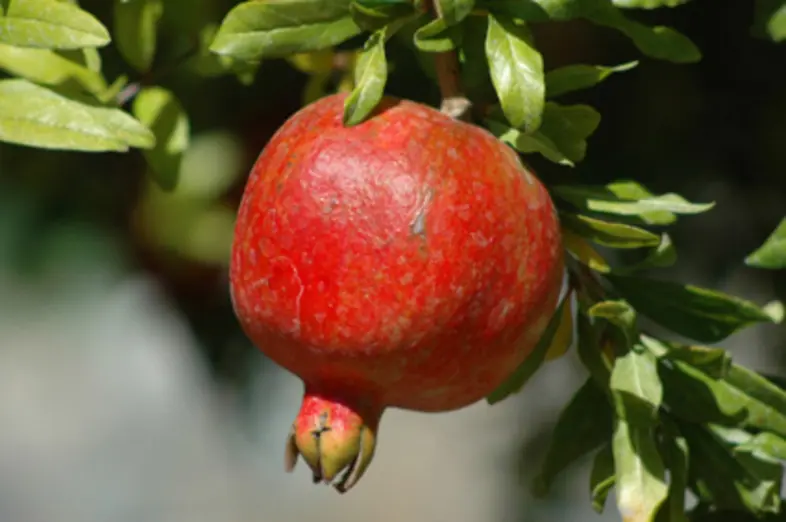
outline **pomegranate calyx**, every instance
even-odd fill
[[[312,470],[314,483],[323,483],[334,486],[337,491],[344,493],[353,487],[360,479],[368,467],[374,455],[376,442],[376,433],[381,411],[373,408],[354,408],[349,406],[347,402],[311,393],[307,391],[288,438],[285,454],[285,468],[288,472],[293,470],[300,455]]]

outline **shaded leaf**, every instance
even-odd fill
[[[773,318],[755,304],[740,298],[709,289],[667,281],[639,277],[608,274],[607,278],[630,304],[640,313],[681,335],[706,343],[718,342],[741,329],[759,322],[773,322]]]
[[[688,472],[689,460],[689,449],[686,439],[677,433],[669,433],[667,437],[663,438],[660,445],[660,450],[669,473],[669,482],[667,500],[662,504],[655,518],[656,522],[689,522],[686,515],[685,494],[689,484]]]
[[[442,18],[434,20],[418,29],[414,36],[414,42],[417,48],[426,52],[445,52],[455,49],[460,46],[462,42],[463,32],[461,26],[449,26]]]
[[[658,245],[660,241],[659,236],[643,229],[629,225],[605,221],[578,214],[560,213],[560,221],[563,227],[591,241],[604,246],[623,249],[630,248],[639,248],[649,246]]]
[[[545,104],[545,88],[542,56],[533,45],[531,36],[526,26],[517,24],[508,17],[489,15],[486,43],[486,54],[492,81],[498,95],[503,112],[512,126],[529,133],[537,130],[541,123]]]
[[[619,181],[602,186],[580,185],[562,185],[553,187],[553,192],[559,197],[574,205],[580,209],[599,213],[639,217],[647,224],[670,224],[676,220],[675,214],[696,214],[708,211],[714,207],[714,203],[699,204],[689,202],[677,194],[669,193],[661,195],[654,195],[641,185],[632,181]]]
[[[578,259],[583,264],[599,272],[605,273],[610,271],[610,267],[604,258],[582,237],[568,229],[562,229],[562,235],[563,243],[568,252]]]
[[[689,38],[669,27],[661,26],[651,27],[632,20],[623,15],[621,11],[613,6],[607,8],[595,10],[587,16],[588,19],[600,25],[611,27],[626,35],[643,54],[658,59],[670,61],[676,63],[694,63],[701,60],[701,52]]]
[[[102,75],[88,66],[87,60],[81,51],[55,51],[44,49],[24,48],[4,44],[0,44],[0,68],[12,74],[40,84],[63,87],[67,88],[72,85],[79,86],[92,93],[97,93],[106,89],[107,85]]]
[[[383,29],[371,35],[359,56],[355,70],[355,87],[345,101],[344,116],[344,123],[349,126],[358,124],[365,120],[374,110],[382,99],[387,78],[388,70],[385,52],[385,47],[387,28]]]
[[[638,262],[614,271],[623,274],[630,274],[637,271],[653,268],[665,267],[673,265],[677,259],[677,253],[669,235],[665,233],[662,233],[658,245],[651,249],[648,253],[645,258]]]
[[[319,50],[337,45],[362,32],[349,14],[349,0],[266,0],[262,2],[253,0],[237,4],[225,17],[210,48],[212,52],[223,55],[230,55],[237,59],[248,61],[271,57],[280,57],[295,53]]]
[[[745,259],[745,263],[749,266],[771,269],[782,269],[786,268],[786,218],[784,218],[763,244]]]
[[[586,147],[586,140],[596,129],[600,121],[600,115],[591,107],[584,105],[562,106],[552,102],[546,103],[540,128],[533,132],[527,133],[509,126],[494,119],[487,119],[486,124],[490,131],[502,141],[509,144],[522,153],[539,153],[551,161],[562,165],[573,166],[584,158]]]
[[[617,415],[621,418],[640,426],[649,426],[653,424],[663,399],[663,387],[658,374],[656,360],[650,352],[632,350],[616,359],[612,372],[610,382],[610,387],[614,396]]]
[[[234,74],[244,84],[250,84],[261,63],[259,60],[240,60],[228,55],[222,55],[211,52],[209,48],[213,41],[218,30],[218,26],[212,24],[208,24],[201,29],[199,36],[199,54],[192,60],[192,65],[196,73],[200,75],[210,77],[221,76],[227,74]]]
[[[492,393],[488,395],[487,400],[488,404],[494,404],[521,390],[528,381],[540,367],[544,362],[547,351],[563,317],[562,309],[566,306],[567,299],[563,299],[553,314],[548,324],[536,346],[523,363],[517,367],[511,375],[496,389]]]
[[[376,31],[389,24],[397,20],[413,15],[415,11],[413,5],[409,3],[394,3],[379,5],[374,7],[370,7],[357,2],[351,2],[349,8],[352,18],[357,25],[363,29],[369,31]]]
[[[634,334],[636,326],[636,314],[634,309],[627,303],[621,300],[616,301],[610,300],[595,303],[588,311],[588,315],[592,317],[604,319],[608,321],[620,330],[624,336],[625,342],[630,346],[634,341]]]
[[[786,0],[755,0],[754,19],[752,33],[759,38],[766,38],[776,42],[781,42],[786,40]]]
[[[164,5],[162,0],[115,0],[114,13],[114,39],[118,50],[125,60],[138,71],[144,72],[150,69],[155,53],[157,40],[158,23],[163,13]]]
[[[4,16],[0,18],[0,43],[25,47],[52,49],[77,49],[89,47],[101,47],[107,45],[111,39],[108,31],[94,16],[73,4],[56,0],[13,0],[8,7]]]
[[[786,437],[786,392],[775,384],[753,371],[736,364],[732,364],[724,376],[724,382],[734,389],[735,393],[747,400],[746,406],[749,414],[746,422],[748,426],[771,431],[780,435]]]
[[[566,353],[573,341],[573,331],[574,327],[573,318],[573,305],[572,294],[570,291],[565,297],[566,304],[562,308],[558,326],[550,342],[545,355],[545,361],[550,361],[558,358],[562,356]]]
[[[546,94],[549,98],[556,97],[579,90],[595,86],[614,73],[628,71],[634,68],[638,65],[639,61],[634,61],[616,66],[606,66],[577,64],[563,67],[550,71],[545,76]]]
[[[155,139],[152,133],[130,115],[118,109],[92,106],[69,98],[45,88],[21,79],[0,80],[0,140],[17,144],[50,149],[65,149],[87,151],[126,151],[130,147],[149,148],[154,145]]]
[[[584,383],[561,413],[552,434],[550,443],[540,472],[534,481],[533,488],[536,495],[543,496],[548,492],[556,476],[576,461],[608,440],[612,433],[612,410],[608,398],[593,380],[589,379]]]
[[[441,17],[449,26],[453,26],[464,20],[471,12],[475,5],[475,0],[435,0],[438,4]]]
[[[593,508],[598,514],[603,512],[608,494],[614,486],[616,481],[613,452],[610,444],[606,444],[595,455],[590,473],[590,490]]]
[[[580,359],[598,386],[605,388],[609,385],[612,367],[604,355],[602,341],[600,334],[599,328],[592,324],[584,313],[578,313],[576,317],[577,327],[577,349]]]
[[[779,494],[782,471],[781,466],[773,461],[760,459],[750,454],[734,454],[734,446],[741,441],[725,439],[724,432],[716,428],[702,426],[691,423],[680,423],[679,428],[688,442],[691,452],[691,461],[689,473],[693,482],[703,497],[711,499],[717,509],[742,509],[758,514],[777,512],[780,504]],[[751,437],[743,431],[740,435]]]
[[[649,349],[658,357],[666,357],[670,360],[683,362],[699,370],[713,379],[721,379],[725,377],[731,367],[731,357],[728,351],[721,348],[674,343],[658,340],[645,335],[640,335],[641,343]]]
[[[152,131],[156,138],[156,144],[154,148],[144,151],[144,155],[154,174],[155,181],[165,190],[173,189],[176,185],[179,176],[182,154],[188,147],[190,135],[189,121],[184,109],[172,92],[160,87],[149,87],[144,89],[135,97],[132,109],[133,114]]]

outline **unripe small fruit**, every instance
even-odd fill
[[[548,193],[538,179],[522,165],[517,155],[485,130],[452,119],[430,107],[386,96],[371,119],[350,128],[341,124],[345,94],[321,98],[292,116],[270,140],[253,167],[239,210],[230,269],[232,299],[245,333],[270,359],[303,379],[306,392],[287,445],[287,468],[291,470],[300,454],[312,469],[315,482],[324,481],[345,492],[362,476],[373,456],[380,418],[387,406],[433,413],[463,408],[487,396],[531,353],[552,315],[561,288],[563,264],[558,218]]]

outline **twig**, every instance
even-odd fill
[[[465,121],[469,119],[472,104],[463,92],[460,79],[460,64],[455,50],[435,53],[434,58],[435,67],[442,100],[440,110],[453,118]],[[426,5],[436,18],[442,18],[441,8],[438,0],[427,0]]]

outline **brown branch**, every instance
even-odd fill
[[[460,77],[460,66],[456,50],[434,53],[435,68],[442,100],[440,110],[451,117],[460,120],[468,120],[470,115],[471,103],[462,89]],[[437,18],[442,18],[441,8],[438,0],[426,0],[425,5]]]

